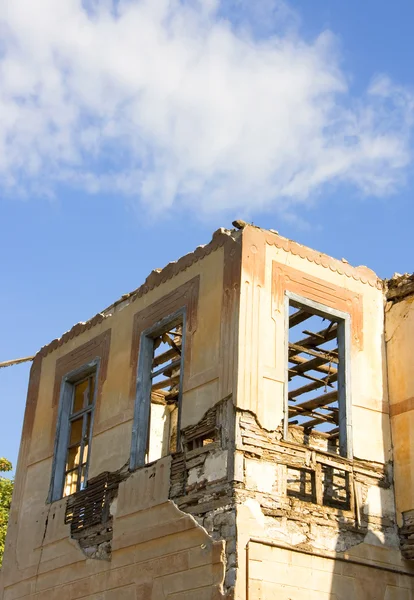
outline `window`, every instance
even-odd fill
[[[85,488],[87,481],[96,394],[99,358],[89,364],[66,375],[62,380],[60,397],[58,423],[57,430],[50,497],[51,501],[73,494]]]
[[[285,437],[320,449],[350,457],[352,456],[351,444],[350,397],[347,354],[349,341],[349,315],[287,292],[286,302],[287,326],[287,361],[285,411]]]
[[[131,464],[132,468],[154,461],[175,451],[179,448],[179,429],[182,389],[184,347],[185,313],[183,309],[173,315],[163,319],[155,325],[142,333],[141,338],[138,365],[137,390],[131,454]]]
[[[95,389],[95,375],[94,373],[73,385],[73,393],[72,410],[69,420],[69,442],[67,450],[64,481],[63,496],[68,496],[84,488],[86,483],[86,474],[88,465],[89,445],[91,434],[91,428],[93,409],[93,404]]]

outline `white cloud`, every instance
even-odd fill
[[[154,209],[187,204],[205,212],[250,207],[286,209],[291,203],[304,202],[330,182],[352,183],[367,194],[385,194],[393,191],[403,178],[411,159],[410,136],[414,106],[413,95],[384,77],[376,78],[363,97],[353,98],[339,64],[334,35],[326,31],[310,43],[301,38],[296,27],[297,17],[286,4],[264,1],[258,14],[264,21],[263,6],[278,28],[261,39],[249,31],[246,20],[231,24],[218,0],[120,0],[115,3],[110,0],[4,0],[0,6],[0,185],[4,192],[49,193],[61,183],[97,193],[113,189]]]

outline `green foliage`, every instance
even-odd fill
[[[1,566],[4,550],[5,539],[7,528],[8,520],[13,488],[13,480],[7,478],[0,475],[0,566]],[[6,459],[0,457],[0,472],[12,471],[12,464]]]

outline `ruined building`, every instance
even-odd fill
[[[149,275],[144,284],[87,322],[79,324],[40,350],[33,361],[4,562],[0,577],[0,598],[52,600],[413,600],[414,557],[414,279],[404,275],[384,283],[367,267],[354,267],[277,235],[240,222],[235,230],[217,230],[209,244]]]

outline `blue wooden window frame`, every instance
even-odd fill
[[[148,443],[152,380],[151,375],[154,346],[154,339],[166,331],[177,325],[182,324],[182,335],[181,358],[179,388],[177,432],[177,450],[181,449],[180,431],[184,364],[186,329],[186,308],[184,307],[165,317],[146,330],[142,332],[140,340],[134,413],[131,447],[130,466],[132,470],[145,465],[145,459]]]
[[[48,499],[49,503],[63,498],[64,489],[65,469],[69,439],[74,388],[76,384],[93,374],[95,375],[95,382],[94,397],[89,410],[87,411],[91,413],[91,419],[90,430],[93,431],[93,425],[97,394],[98,387],[100,358],[99,356],[81,367],[68,373],[63,377],[61,382],[59,403],[54,450],[54,456],[52,466],[52,475]],[[85,480],[87,480],[91,454],[91,438],[89,444],[88,460],[86,466]]]

